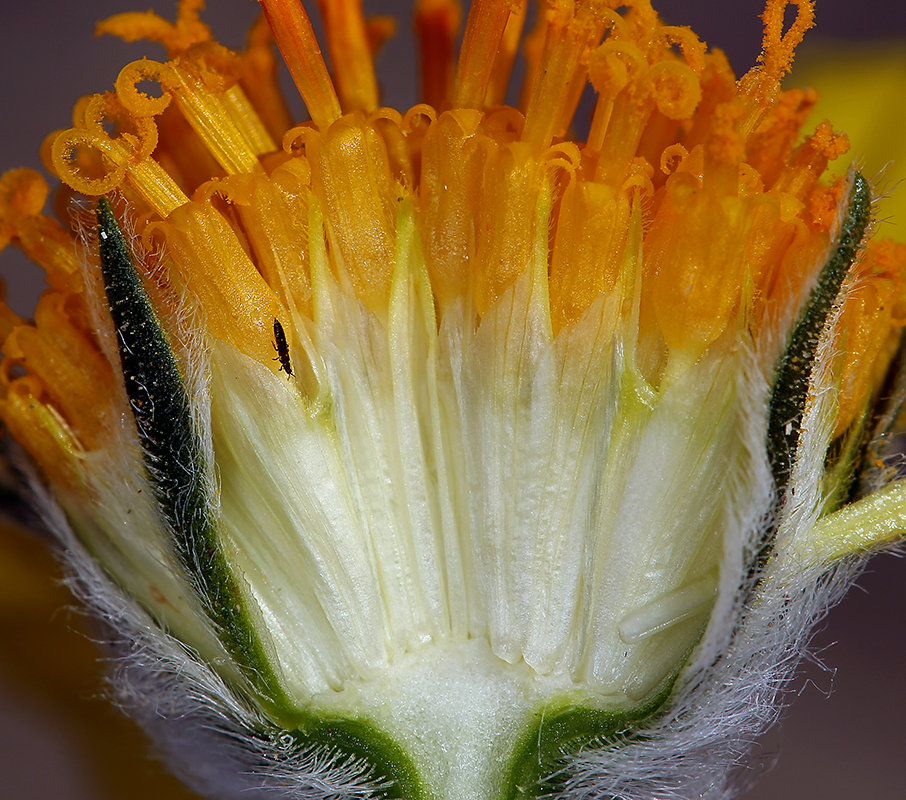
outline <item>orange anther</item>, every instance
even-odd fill
[[[455,63],[455,42],[461,22],[461,7],[457,0],[420,0],[416,8],[415,24],[418,40],[421,69],[421,95],[424,102],[439,110],[443,110],[452,103]]]
[[[329,52],[332,60],[334,77],[343,110],[348,111],[362,110],[368,112],[378,108],[378,90],[362,6],[362,0],[317,0],[324,20]]]
[[[319,129],[325,130],[341,116],[341,107],[308,16],[299,0],[260,0],[261,4],[278,46],[286,62],[295,83],[312,118]]]
[[[499,46],[511,11],[510,5],[504,0],[474,0],[470,9],[464,38],[457,68],[454,91],[453,107],[480,109],[484,103]]]

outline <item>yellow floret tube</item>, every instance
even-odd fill
[[[185,286],[198,300],[211,334],[229,343],[250,357],[277,372],[272,341],[274,318],[287,318],[285,308],[254,266],[229,224],[217,210],[208,204],[190,201],[169,214],[165,222],[154,223],[153,230],[160,232],[166,239],[168,252]]]

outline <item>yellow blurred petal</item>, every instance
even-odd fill
[[[835,129],[847,133],[852,146],[850,152],[833,162],[830,167],[833,172],[843,175],[854,161],[867,178],[876,180],[879,191],[889,193],[879,206],[878,219],[886,223],[879,226],[879,235],[906,242],[906,135],[906,101],[906,42],[830,44],[804,49],[797,57],[792,75],[787,82],[789,86],[813,86],[821,96],[810,120],[813,127],[825,119],[831,120]]]

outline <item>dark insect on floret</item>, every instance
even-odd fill
[[[292,377],[293,373],[289,353],[289,349],[283,328],[278,319],[274,317],[274,337],[275,339],[274,346],[278,356],[275,360],[279,360],[281,369]]]

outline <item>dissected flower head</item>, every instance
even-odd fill
[[[238,55],[218,45],[198,16],[201,3],[182,0],[175,24],[150,12],[116,15],[99,32],[164,43],[170,60],[127,64],[111,92],[78,102],[72,128],[49,136],[44,155],[70,194],[86,196],[94,216],[76,215],[77,236],[41,212],[49,189],[36,172],[13,170],[0,181],[0,243],[15,242],[46,270],[49,286],[30,323],[0,305],[2,419],[47,480],[46,515],[71,553],[78,587],[134,647],[124,659],[118,690],[209,791],[237,798],[262,785],[299,797],[376,796],[440,798],[727,796],[730,769],[767,722],[811,629],[867,549],[896,541],[905,529],[906,496],[885,449],[902,399],[900,371],[906,247],[869,241],[873,199],[863,176],[821,177],[850,143],[827,122],[801,136],[816,93],[779,88],[814,13],[810,0],[767,2],[762,58],[741,79],[689,29],[665,25],[646,1],[548,0],[525,37],[526,2],[474,0],[458,59],[454,51],[461,11],[456,0],[421,0],[415,5],[425,102],[405,112],[380,107],[372,57],[393,24],[364,18],[360,0],[322,0],[330,75],[304,8],[295,0],[260,0],[265,14]],[[275,40],[312,118],[294,126],[276,84]],[[528,64],[518,108],[504,104],[520,41]],[[595,96],[586,141],[572,134],[583,93]]]

